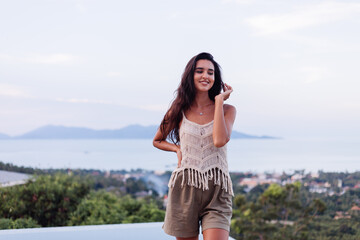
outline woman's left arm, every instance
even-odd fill
[[[215,110],[214,115],[213,138],[214,146],[219,148],[225,145],[230,139],[232,129],[236,114],[236,110],[234,106],[226,104],[223,102],[228,99],[230,95],[233,90],[229,85],[225,84],[224,88],[225,92],[221,93],[215,97]]]

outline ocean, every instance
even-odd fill
[[[177,161],[175,153],[162,151],[152,147],[152,139],[87,140],[50,140],[0,140],[0,161],[26,167],[49,168],[75,168],[109,170],[119,170],[124,169],[128,170],[140,168],[148,170],[172,170],[176,167]],[[299,170],[303,169],[308,172],[327,171],[345,171],[352,172],[360,170],[360,138],[321,138],[295,139],[232,139],[228,144],[228,153],[229,171],[275,172]]]

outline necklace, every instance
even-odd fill
[[[193,111],[197,113],[199,113],[200,116],[203,116],[204,115],[204,111],[206,109],[203,109],[203,111],[199,112],[198,112],[194,110]],[[209,103],[211,104],[208,104],[202,107],[203,108],[207,107],[208,106],[213,104],[214,103]]]

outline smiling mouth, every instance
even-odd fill
[[[200,81],[200,83],[205,84],[209,84],[211,82],[207,81]]]

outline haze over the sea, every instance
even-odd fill
[[[99,129],[117,129],[133,124],[158,125],[171,101],[186,63],[193,56],[203,51],[211,52],[222,67],[224,80],[235,89],[228,102],[237,107],[237,118],[233,128],[238,131],[258,135],[289,137],[355,137],[360,135],[360,70],[358,66],[360,61],[360,2],[347,0],[341,1],[234,0],[200,1],[90,1],[75,0],[55,1],[36,1],[16,0],[2,2],[0,8],[1,44],[0,54],[0,133],[15,136],[48,124]]]
[[[43,168],[75,168],[108,170],[135,169],[139,168],[150,170],[175,170],[177,163],[176,153],[161,151],[153,147],[151,139],[51,139],[20,139],[18,140],[0,140],[0,161],[21,166]],[[273,171],[281,173],[283,171],[290,172],[303,169],[307,171],[315,172],[319,170],[335,172],[352,172],[360,170],[360,148],[356,147],[360,145],[360,138],[354,139],[343,138],[327,139],[291,139],[287,138],[282,140],[242,139],[233,139],[227,144],[229,171],[236,172],[252,171],[256,172]]]

